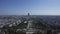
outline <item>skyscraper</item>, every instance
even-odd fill
[[[28,13],[28,16],[30,16],[30,13]]]

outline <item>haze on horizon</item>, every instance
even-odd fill
[[[60,0],[0,0],[0,15],[26,15],[28,12],[32,14],[30,15],[60,15]]]

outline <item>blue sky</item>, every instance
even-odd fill
[[[0,15],[26,15],[28,12],[32,14],[30,15],[60,15],[60,0],[0,0]]]

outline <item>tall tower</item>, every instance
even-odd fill
[[[30,17],[30,13],[28,13],[27,16],[27,23],[29,21]]]
[[[30,13],[28,13],[28,18],[30,15]]]

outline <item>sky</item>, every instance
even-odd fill
[[[30,13],[32,15],[60,15],[60,0],[0,0],[0,15],[27,15],[27,13]]]

